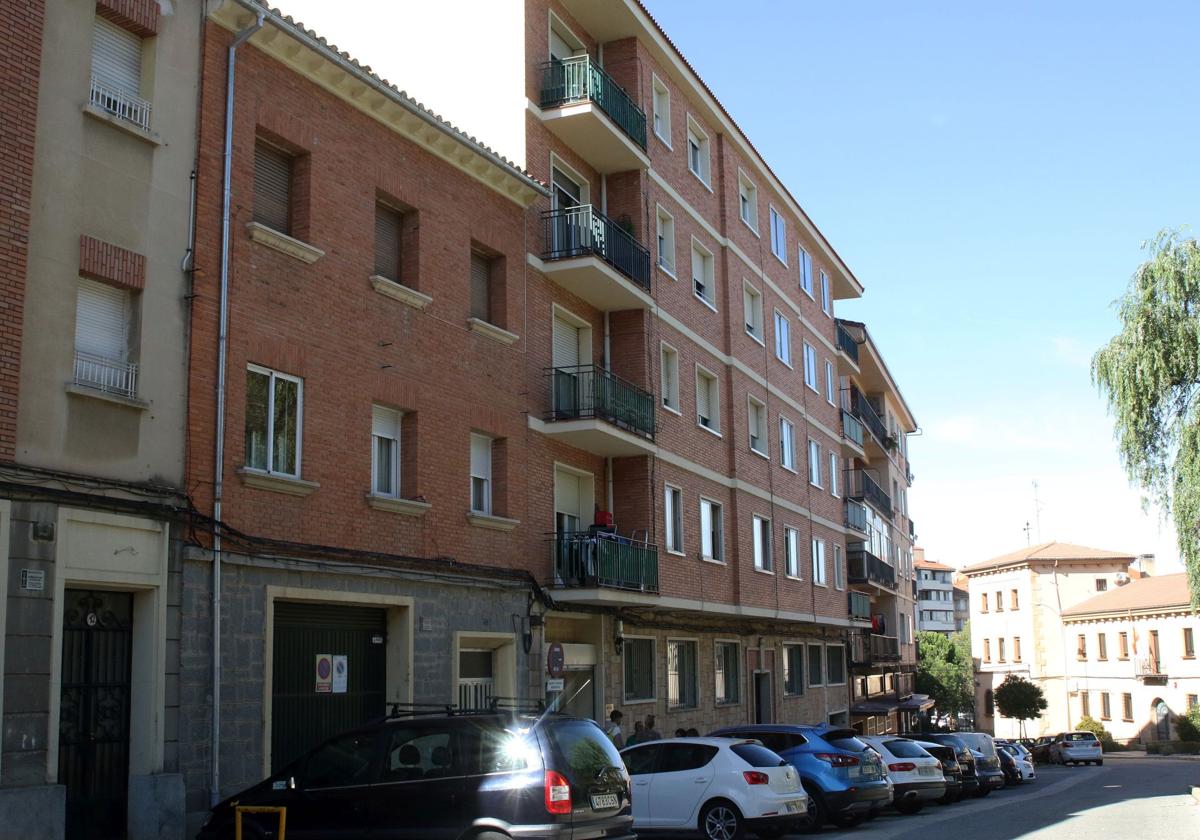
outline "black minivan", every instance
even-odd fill
[[[465,835],[492,840],[504,837],[606,840],[633,840],[629,777],[619,753],[595,722],[557,714],[525,715],[497,712],[398,716],[330,739],[273,776],[215,806],[197,840],[231,840],[234,836],[235,806],[270,806],[286,808],[286,839],[323,838],[389,840],[454,840]],[[277,837],[278,817],[275,813],[243,813],[243,837],[265,840]]]

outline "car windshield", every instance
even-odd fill
[[[1067,733],[1062,740],[1073,742],[1082,742],[1097,741],[1096,737],[1093,733],[1087,732],[1080,733]]]
[[[624,764],[617,750],[595,723],[585,720],[560,720],[549,723],[545,727],[558,755],[566,762],[568,772],[577,783],[587,784],[596,779],[609,767],[622,768]]]
[[[972,749],[988,757],[995,757],[996,753],[994,744],[990,736],[980,733],[960,733],[956,736],[963,740]]]
[[[744,743],[731,746],[731,751],[750,765],[757,768],[786,766],[787,762],[774,752],[759,744]]]
[[[883,746],[894,756],[904,758],[925,757],[929,757],[928,752],[911,740],[905,739],[893,739],[882,742]]]
[[[868,745],[857,737],[853,732],[848,730],[829,733],[825,735],[825,740],[833,747],[851,752],[858,753],[867,749]]]

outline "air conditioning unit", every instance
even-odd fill
[[[1126,585],[1130,582],[1130,576],[1124,572],[1120,572],[1115,577],[1115,582],[1118,587]]]

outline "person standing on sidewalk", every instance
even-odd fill
[[[616,748],[620,749],[624,747],[624,739],[622,731],[621,722],[624,714],[618,709],[614,709],[609,716],[610,721],[605,729],[605,733],[610,739]]]
[[[643,737],[643,741],[651,741],[662,740],[662,736],[655,727],[656,720],[654,714],[647,714],[644,723],[645,731]]]

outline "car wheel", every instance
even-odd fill
[[[726,800],[717,800],[706,805],[702,811],[699,820],[700,833],[708,840],[739,840],[743,833],[743,823],[742,818],[736,807]]]
[[[914,802],[908,801],[895,804],[896,810],[905,815],[913,815],[919,813],[923,807],[923,802],[918,800]]]
[[[827,811],[817,791],[805,784],[805,791],[808,797],[807,814],[801,825],[801,832],[806,833],[817,833],[822,829],[828,818]]]

